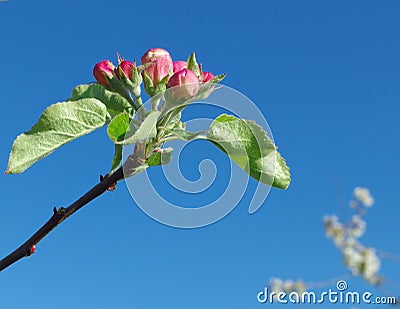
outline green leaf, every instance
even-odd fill
[[[182,110],[192,103],[198,98],[196,97],[195,97],[187,99],[183,99],[177,100],[173,99],[172,92],[170,91],[174,88],[169,88],[164,94],[164,98],[165,100],[160,119],[160,123],[162,123],[164,127],[165,126],[170,122],[170,119],[174,119],[178,113],[179,114],[180,114]]]
[[[57,103],[52,105],[45,110],[36,124],[29,131],[19,135],[13,144],[8,163],[7,174],[16,174],[21,173],[39,160],[45,157],[61,146],[77,138],[87,134],[101,127],[106,124],[107,116],[107,110],[105,105],[101,102],[95,99],[84,99],[76,101]]]
[[[226,74],[222,74],[216,76],[211,80],[201,85],[198,93],[196,96],[196,100],[203,100],[207,98],[216,90],[217,90],[223,86],[220,86],[216,85],[226,77]]]
[[[222,74],[215,76],[212,80],[207,83],[216,84],[222,81],[226,76],[226,74]]]
[[[285,189],[287,189],[290,183],[291,179],[290,170],[286,163],[285,159],[283,158],[279,152],[276,152],[275,176],[273,185],[278,188]]]
[[[202,78],[200,68],[197,62],[194,51],[189,57],[187,61],[187,69],[193,72],[200,80],[201,76]]]
[[[146,161],[146,162],[148,165],[149,166],[156,166],[170,163],[172,156],[173,148],[169,147],[167,148],[161,149],[161,151],[156,152],[152,153]]]
[[[119,166],[121,163],[122,159],[123,147],[122,145],[114,144],[114,156],[112,161],[112,165],[111,168],[110,175],[115,172],[115,171]]]
[[[85,98],[93,98],[97,99],[102,102],[106,105],[109,113],[113,116],[123,112],[132,112],[132,105],[123,97],[119,94],[109,91],[101,85],[97,83],[93,83],[91,84],[87,84],[79,85],[73,89],[71,97],[68,101],[74,101],[79,100]]]
[[[289,186],[291,180],[289,169],[285,161],[278,152],[276,147],[272,141],[261,127],[253,121],[240,119],[230,115],[222,114],[211,125],[207,137],[210,141],[214,143],[245,171],[252,177],[261,182],[271,185],[276,188],[285,189]]]
[[[124,140],[126,134],[130,129],[130,124],[131,120],[129,116],[125,113],[121,113],[113,118],[109,124],[107,130],[108,135],[113,142],[116,143]]]
[[[169,129],[167,137],[166,135],[165,138],[170,140],[172,138],[181,140],[185,141],[189,141],[193,140],[197,138],[204,138],[204,137],[200,135],[203,134],[207,131],[191,132],[187,131],[183,129],[177,128],[171,130],[170,131]]]
[[[146,117],[141,124],[137,130],[130,133],[128,130],[128,133],[123,140],[115,142],[118,144],[126,145],[129,144],[133,144],[137,142],[149,139],[155,137],[156,133],[156,125],[160,112],[158,111],[151,111]]]
[[[179,112],[177,113],[170,116],[172,117],[170,117],[165,125],[166,128],[170,130],[171,130],[178,127],[182,127],[183,125],[184,124],[180,121],[181,119],[181,112]]]
[[[154,85],[152,80],[148,74],[144,71],[143,72],[144,87],[147,94],[151,97],[153,97],[155,95],[154,90]]]

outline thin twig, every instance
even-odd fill
[[[379,251],[378,252],[378,256],[384,259],[390,260],[391,261],[397,264],[400,264],[400,256],[398,256],[389,252]]]
[[[76,201],[66,208],[62,207],[58,209],[54,208],[53,214],[49,220],[23,244],[18,248],[0,261],[0,272],[11,265],[24,257],[27,257],[34,253],[36,244],[38,243],[48,234],[67,218],[94,199],[108,190],[112,190],[116,183],[124,178],[124,173],[127,175],[131,174],[137,167],[143,164],[143,160],[139,157],[135,146],[135,153],[127,159],[125,163],[111,175],[106,177],[101,177],[101,181]]]
[[[347,280],[351,277],[349,273],[347,273],[340,276],[333,278],[321,281],[307,282],[304,284],[310,289],[317,289],[324,288],[335,285],[338,281],[343,280]]]

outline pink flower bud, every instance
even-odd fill
[[[214,77],[214,75],[212,73],[208,72],[202,72],[202,83],[205,83],[211,81]]]
[[[133,63],[129,61],[123,60],[118,66],[116,73],[119,78],[122,79],[124,78],[123,74],[125,74],[126,78],[130,79],[131,81],[134,71],[134,70],[136,67],[137,66]]]
[[[174,100],[178,101],[182,99],[188,99],[193,97],[197,95],[200,86],[199,84],[199,80],[195,74],[191,71],[185,68],[173,74],[169,80],[167,86],[169,88],[176,87],[170,90],[172,91],[172,96]]]
[[[187,63],[184,61],[175,61],[177,62],[173,62],[173,72],[175,73],[185,68],[187,68]]]
[[[93,74],[98,83],[108,88],[111,88],[111,84],[110,81],[114,76],[114,70],[115,68],[113,64],[109,60],[105,60],[100,62],[95,65],[93,70]]]
[[[172,71],[173,73],[173,64],[172,59],[170,55],[166,50],[159,48],[150,49],[142,56],[141,60],[143,65],[150,64],[148,67],[143,70],[143,74],[146,74],[151,80],[153,84],[153,88],[155,89],[161,80],[167,76],[169,76]]]

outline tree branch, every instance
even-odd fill
[[[38,243],[48,234],[68,217],[97,197],[101,195],[109,189],[112,190],[112,189],[118,181],[124,179],[124,172],[128,175],[132,173],[137,167],[143,164],[143,160],[139,157],[137,149],[135,146],[135,153],[127,159],[123,165],[110,176],[101,177],[100,182],[77,200],[66,208],[62,207],[58,209],[54,208],[54,212],[50,219],[35,233],[24,243],[18,248],[0,261],[0,272],[22,258],[30,256],[35,250],[35,245]]]

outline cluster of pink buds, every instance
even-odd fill
[[[173,94],[175,100],[186,99],[193,97],[198,93],[201,83],[210,82],[215,76],[209,72],[203,72],[197,63],[193,54],[190,56],[188,61],[173,61],[168,51],[160,48],[151,48],[141,57],[142,63],[145,67],[143,71],[144,86],[147,93],[151,96],[153,96],[169,88],[177,87]]]
[[[102,61],[96,64],[93,70],[93,74],[99,84],[114,92],[125,93],[127,89],[136,96],[140,96],[140,84],[144,81],[144,88],[148,95],[152,97],[168,88],[177,87],[173,94],[175,100],[192,98],[198,94],[201,84],[213,81],[214,75],[209,72],[203,72],[201,66],[197,64],[194,53],[189,57],[188,61],[173,61],[168,51],[161,48],[151,48],[141,58],[142,65],[138,67],[135,62],[126,61],[120,58],[117,68],[108,60]]]
[[[105,60],[100,62],[95,65],[93,70],[93,74],[99,84],[103,85],[107,89],[111,91],[120,93],[125,94],[127,89],[136,96],[140,96],[140,86],[142,82],[141,72],[141,68],[137,67],[135,62],[127,61],[119,57],[119,63],[116,68],[110,60]]]

